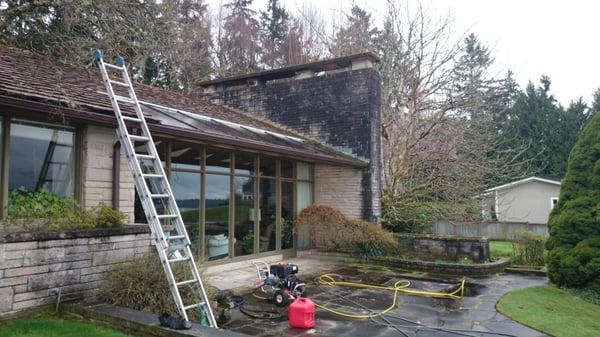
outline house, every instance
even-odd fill
[[[540,224],[547,224],[550,212],[557,203],[561,184],[560,181],[553,180],[536,177],[529,177],[520,180],[491,188],[486,190],[482,203],[482,212],[484,220],[511,223]]]
[[[294,255],[298,239],[291,236],[291,222],[301,209],[313,203],[336,207],[349,217],[377,221],[380,215],[379,75],[373,65],[378,59],[367,53],[201,83],[197,96],[187,96],[136,83],[135,88],[189,231],[200,259],[207,262],[221,263],[267,255]],[[127,214],[130,223],[145,223],[128,167],[115,135],[115,119],[98,70],[68,65],[41,55],[7,46],[0,46],[0,107],[2,147],[0,203],[3,217],[11,190],[22,188],[32,191],[45,187],[59,195],[73,197],[87,209],[104,202]],[[300,238],[300,245],[307,245],[306,238]]]

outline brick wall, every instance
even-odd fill
[[[362,170],[358,169],[340,166],[334,166],[322,164],[316,164],[314,167],[314,172],[315,204],[329,206],[338,209],[346,216],[353,219],[361,219],[363,215],[363,197],[362,188],[363,174]]]
[[[84,207],[89,208],[96,206],[101,202],[112,205],[113,156],[113,149],[116,139],[115,129],[89,125],[85,127],[83,146],[83,186],[82,191],[83,197],[82,203]],[[120,191],[119,210],[127,215],[129,224],[134,222],[134,207],[135,189],[132,175],[127,163],[123,147],[121,150],[120,173]]]
[[[204,95],[215,102],[223,104],[252,113],[308,135],[342,151],[371,162],[367,170],[362,171],[362,177],[357,183],[362,192],[361,218],[377,221],[380,217],[380,176],[381,170],[380,137],[380,76],[376,69],[369,67],[354,70],[346,68],[325,72],[318,76],[284,78],[265,82],[258,78],[255,85],[240,85],[236,82],[229,85],[225,82],[206,87]],[[329,185],[333,188],[338,186]]]
[[[10,316],[20,311],[56,302],[59,288],[63,299],[75,297],[79,298],[93,296],[97,293],[103,279],[113,265],[133,259],[137,255],[153,250],[147,226],[129,226],[124,228],[114,229],[84,230],[61,233],[14,233],[0,241],[0,317]]]

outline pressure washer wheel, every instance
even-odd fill
[[[286,291],[282,289],[275,292],[273,299],[274,304],[280,307],[283,307],[287,305],[289,300],[287,296],[284,292]]]

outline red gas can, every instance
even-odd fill
[[[307,329],[315,327],[315,305],[310,299],[306,298],[299,297],[290,304],[289,309],[289,323],[290,327]]]

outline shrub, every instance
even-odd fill
[[[550,280],[560,286],[573,287],[587,287],[600,290],[600,114],[596,113],[589,122],[579,137],[570,154],[567,171],[561,185],[559,201],[550,214],[549,225],[550,236],[547,244],[548,252],[548,269]]]
[[[546,237],[543,235],[528,231],[524,231],[519,235],[518,239],[513,242],[513,249],[511,261],[515,264],[534,266],[541,266],[545,264],[545,247]]]
[[[479,220],[481,216],[481,211],[480,206],[476,203],[461,203],[401,200],[391,202],[387,202],[382,205],[384,227],[395,232],[404,233],[422,233],[431,228],[438,220],[443,219],[451,221],[472,221]]]
[[[339,211],[331,207],[318,205],[311,205],[300,212],[294,223],[294,228],[297,233],[299,226],[306,226],[313,245],[316,247],[323,248],[327,250],[337,250],[339,247],[338,235],[342,234],[348,222],[345,216]]]
[[[360,253],[362,257],[366,258],[390,254],[396,250],[398,245],[397,241],[392,233],[375,224],[362,221],[355,221],[347,219],[342,213],[335,209],[327,206],[313,205],[302,210],[293,224],[296,230],[301,226],[307,226],[311,240],[314,246],[328,250],[337,251],[356,252]]]
[[[150,253],[114,267],[103,282],[101,289],[103,294],[110,303],[117,305],[158,314],[167,313],[177,313],[176,307],[164,271],[157,254]],[[197,302],[198,298],[192,292],[189,286],[179,288],[184,303],[188,304]],[[190,279],[192,275],[185,275],[186,268],[179,264],[174,267],[173,272],[178,280]],[[217,292],[215,288],[204,282],[208,298],[213,300]],[[191,310],[187,313],[197,321],[200,313],[196,310]]]
[[[104,203],[100,203],[99,205],[93,208],[91,212],[92,212],[95,219],[96,226],[105,228],[109,228],[120,227],[124,225],[126,217],[126,215],[119,211],[109,206]]]
[[[341,236],[346,240],[341,242],[342,248],[349,250],[357,250],[362,258],[368,259],[374,257],[389,255],[397,251],[398,247],[398,241],[392,233],[375,224],[361,221],[351,221],[347,227],[348,235]]]
[[[19,188],[11,191],[9,196],[8,217],[12,219],[25,219],[48,218],[56,218],[61,217],[70,212],[76,207],[76,201],[72,198],[62,197],[51,192],[44,188],[35,192],[29,192],[23,188]]]
[[[108,228],[115,227],[119,227],[123,225],[126,217],[124,214],[102,203],[90,210],[84,210],[72,197],[63,197],[52,193],[45,188],[35,192],[29,192],[22,188],[11,191],[9,198],[8,215],[7,222],[15,222],[22,223],[23,228],[27,230],[66,230],[101,227]]]

